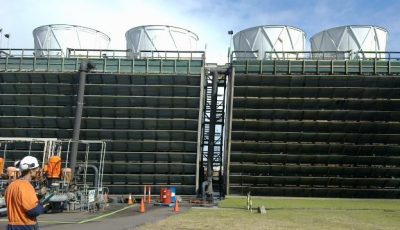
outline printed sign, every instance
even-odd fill
[[[97,190],[88,190],[88,202],[90,203],[95,201],[95,191]]]

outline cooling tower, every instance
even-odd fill
[[[140,54],[141,51],[195,51],[197,48],[197,44],[199,39],[196,34],[188,30],[181,28],[172,26],[164,25],[147,25],[143,26],[135,27],[127,31],[125,35],[127,44],[127,49],[131,50],[133,56],[142,56],[147,54]]]
[[[350,58],[354,59],[371,58],[382,58],[386,55],[378,52],[385,52],[387,44],[388,34],[387,30],[381,27],[369,25],[352,25],[350,26],[345,26],[337,27],[322,31],[316,34],[310,38],[311,45],[311,49],[313,52],[330,51],[340,51],[338,52],[348,51],[351,53]],[[334,56],[332,53],[328,55]]]
[[[85,27],[74,25],[54,24],[56,25],[47,25],[38,27],[35,29],[33,31],[35,54],[37,56],[49,56],[47,55],[63,56],[63,57],[67,56],[67,48],[80,49],[107,49],[110,42],[110,37],[103,33],[97,30]],[[62,51],[43,51],[49,49],[59,49]]]
[[[243,30],[235,34],[233,38],[234,42],[234,47],[236,58],[255,58],[259,59],[290,58],[290,56],[299,56],[295,54],[291,55],[286,54],[283,56],[282,52],[289,52],[298,51],[303,52],[305,47],[305,33],[296,27],[276,25],[274,26],[266,25],[264,26],[259,26]]]

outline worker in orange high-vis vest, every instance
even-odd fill
[[[20,178],[11,183],[7,188],[5,193],[5,197],[7,208],[8,221],[7,230],[38,230],[39,228],[37,222],[36,217],[41,214],[44,210],[43,206],[39,202],[35,190],[31,183],[32,180],[35,179],[37,172],[39,168],[38,160],[34,157],[30,156],[25,156],[17,165],[20,170],[21,174]]]

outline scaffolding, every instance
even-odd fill
[[[224,149],[224,136],[225,112],[226,82],[227,72],[226,68],[211,68],[206,76],[204,109],[202,127],[202,159],[200,165],[202,172],[201,182],[203,183],[207,180],[207,191],[201,191],[206,192],[208,196],[221,198],[225,196],[224,181]]]
[[[40,189],[42,185],[48,187],[49,191],[52,195],[49,202],[66,202],[69,204],[78,204],[81,211],[90,211],[95,210],[95,203],[99,204],[104,202],[103,198],[104,193],[108,192],[108,188],[103,186],[104,164],[107,146],[105,141],[95,141],[81,140],[77,142],[80,147],[78,166],[82,168],[82,172],[80,172],[77,178],[73,178],[74,183],[67,182],[67,176],[63,175],[60,180],[52,181],[48,181],[42,176],[42,181],[34,181],[35,189]],[[5,164],[5,168],[9,166],[14,166],[14,162],[21,159],[25,156],[33,156],[41,160],[40,166],[43,170],[52,156],[59,156],[62,160],[61,164],[63,168],[68,168],[69,164],[69,158],[72,140],[63,140],[55,138],[34,138],[12,137],[0,137],[0,152],[3,156]],[[96,170],[93,172],[89,173],[88,166]],[[6,182],[2,188],[10,182]],[[92,195],[90,191],[95,191]]]

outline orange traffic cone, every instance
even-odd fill
[[[129,193],[128,203],[129,205],[133,205],[134,203],[132,199],[131,193],[130,195]]]
[[[145,209],[144,198],[141,199],[140,209],[140,213],[145,213]]]
[[[176,199],[173,211],[176,213],[179,213],[180,212],[179,203],[177,199]]]

